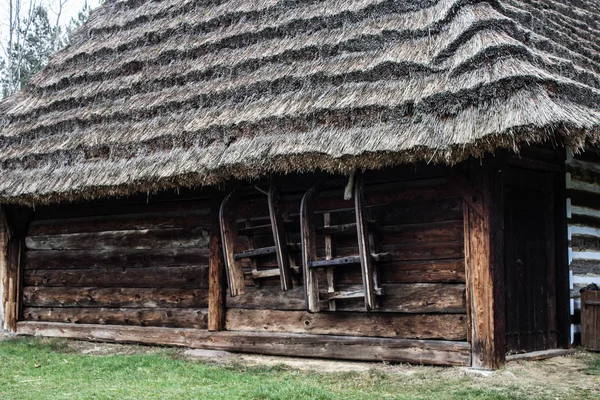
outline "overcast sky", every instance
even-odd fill
[[[64,8],[61,17],[61,25],[66,25],[72,17],[76,17],[78,12],[83,7],[85,0],[68,0]],[[0,40],[4,41],[8,34],[8,20],[9,0],[0,0]],[[52,23],[55,20],[56,16],[58,0],[35,0],[37,3],[41,2],[48,6],[49,16]],[[28,8],[30,0],[22,0],[22,5],[23,13],[26,13],[25,9]],[[88,2],[92,8],[96,8],[99,4],[99,0],[88,0]]]

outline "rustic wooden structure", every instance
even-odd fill
[[[582,346],[587,349],[596,351],[600,351],[600,291],[584,291],[581,296],[582,334]]]
[[[508,357],[568,348],[570,341],[569,262],[576,279],[596,267],[600,221],[594,196],[600,195],[600,157],[590,146],[600,141],[600,65],[595,41],[600,17],[595,1],[583,0],[572,6],[556,0],[540,2],[375,1],[265,2],[111,1],[100,7],[72,41],[23,91],[0,102],[0,265],[3,327],[19,334],[185,346],[270,354],[499,368]]]

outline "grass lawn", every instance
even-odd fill
[[[484,376],[459,368],[441,368],[417,366],[372,364],[371,370],[364,372],[322,373],[301,371],[282,366],[258,367],[235,363],[219,364],[202,362],[184,357],[181,350],[125,345],[102,345],[53,339],[21,338],[0,341],[0,399],[14,399],[276,399],[531,399],[595,399],[600,398],[600,355],[580,352],[573,355],[540,362],[512,362],[503,370]],[[91,352],[99,346],[109,349],[101,354]]]

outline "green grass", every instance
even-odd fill
[[[140,352],[124,355],[84,355],[72,350],[67,341],[24,338],[0,342],[0,399],[253,399],[464,399],[595,398],[595,393],[583,390],[578,391],[577,387],[554,389],[547,385],[536,390],[536,382],[507,380],[502,371],[489,378],[463,374],[458,369],[417,367],[400,369],[398,373],[386,373],[374,370],[369,373],[322,374],[301,372],[280,367],[262,368],[238,366],[222,366],[184,359],[174,350],[164,349],[153,352]],[[600,369],[600,357],[592,357],[588,369],[597,373]],[[588,379],[595,379],[588,370]]]

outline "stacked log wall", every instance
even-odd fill
[[[589,149],[583,152],[577,153],[569,152],[567,159],[567,174],[566,178],[567,190],[567,206],[571,299],[572,329],[571,340],[574,344],[579,342],[580,326],[580,289],[592,283],[600,284],[600,151]]]
[[[25,239],[26,247],[23,262],[23,307],[17,333],[102,340],[164,344],[271,354],[310,356],[367,360],[381,360],[470,365],[465,285],[463,204],[461,196],[444,168],[412,166],[367,174],[365,196],[379,253],[387,254],[378,264],[380,284],[384,290],[376,311],[366,312],[362,299],[337,300],[335,311],[307,313],[299,252],[293,253],[294,289],[283,292],[278,276],[255,282],[248,276],[246,295],[225,298],[225,331],[208,332],[208,274],[210,233],[216,197],[191,191],[184,195],[167,194],[116,201],[107,200],[83,204],[37,208]],[[350,224],[354,219],[353,200],[345,201],[342,195],[348,177],[328,177],[316,208],[320,220],[316,225],[321,229],[325,210],[337,210],[333,224]],[[300,243],[298,216],[302,194],[317,180],[313,175],[283,180],[281,212],[285,214],[292,242]],[[240,230],[248,218],[255,225],[269,224],[266,197],[259,194],[250,204],[239,205]],[[336,290],[361,289],[360,265],[341,267],[335,274]],[[334,243],[336,256],[358,255],[358,244],[355,231],[336,236]],[[253,237],[253,247],[272,246],[271,232],[259,233]],[[271,269],[276,266],[275,256],[260,258],[257,269]],[[318,255],[324,258],[323,232],[318,232]],[[241,251],[251,245],[243,236],[237,246]],[[324,270],[319,278],[323,291],[328,289]],[[264,190],[269,183],[259,182],[255,185]],[[246,273],[251,269],[249,261],[244,259]]]
[[[210,203],[205,199],[178,198],[174,195],[172,201],[137,199],[116,202],[98,202],[89,204],[39,208],[36,212],[25,240],[26,248],[23,265],[23,306],[21,320],[86,324],[131,325],[207,329],[208,255]]]
[[[336,311],[329,311],[326,300],[320,313],[307,312],[302,276],[296,273],[294,290],[282,292],[278,277],[258,282],[247,280],[246,295],[227,296],[226,330],[237,331],[376,337],[414,339],[441,339],[455,341],[466,341],[468,336],[465,291],[464,232],[462,200],[455,186],[447,177],[444,169],[432,167],[414,167],[367,173],[365,195],[379,252],[388,254],[388,258],[378,263],[379,279],[385,294],[379,297],[379,308],[372,312],[365,312],[364,299],[336,300]],[[322,213],[328,210],[337,210],[332,224],[348,224],[354,221],[353,200],[344,201],[342,190],[324,189],[316,205],[318,227],[323,225]],[[362,289],[360,265],[338,267],[334,273],[336,290]],[[294,222],[303,188],[301,183],[296,182],[294,187],[283,187],[282,208]],[[348,234],[334,236],[333,245],[337,256],[358,255],[358,245],[355,230],[350,229]],[[248,216],[265,215],[266,199],[254,201]],[[275,257],[258,259],[259,269],[274,268]],[[272,246],[269,236],[254,236],[254,246]],[[317,256],[324,259],[325,251],[323,235],[317,234]],[[323,270],[318,280],[322,291],[327,291],[327,279]],[[242,251],[248,244],[241,238],[238,247]],[[335,182],[324,182],[323,187],[335,187]],[[339,186],[343,187],[348,178],[340,178]],[[296,254],[296,265],[301,265],[300,255]]]

